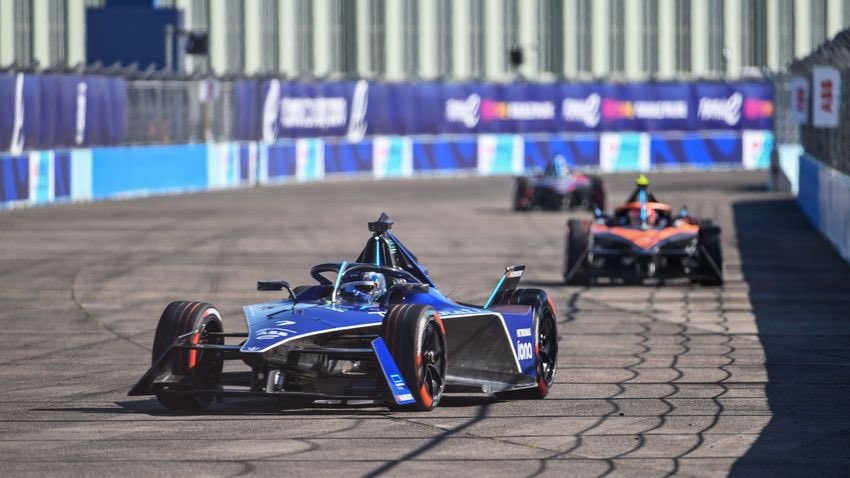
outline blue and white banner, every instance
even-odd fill
[[[409,177],[413,176],[413,140],[409,137],[396,137],[375,137],[372,142],[373,150],[372,161],[373,159],[373,177],[378,178]]]
[[[542,169],[554,155],[562,155],[571,167],[612,171],[644,171],[661,168],[732,168],[763,169],[768,167],[774,138],[769,131],[694,132],[677,134],[620,132],[540,135],[490,134],[443,137],[380,136],[357,141],[310,138],[278,141],[274,143],[256,142],[167,145],[36,151],[19,155],[0,154],[0,206],[40,204],[58,201],[98,199],[238,187],[284,181],[314,181],[329,177],[399,178],[425,174],[519,175]],[[818,174],[806,175],[801,164],[800,195],[804,196],[818,184]]]
[[[0,119],[0,150],[18,154],[25,150],[48,149],[62,147],[79,147],[93,145],[117,145],[123,141],[126,121],[126,84],[124,78],[84,75],[32,74],[17,73],[13,74],[0,74]]]
[[[765,82],[660,82],[614,84],[606,83],[520,83],[502,84],[477,82],[463,83],[438,82],[396,83],[374,82],[303,82],[272,79],[264,81],[262,88],[262,138],[269,143],[281,138],[320,137],[344,137],[355,142],[365,136],[390,136],[456,134],[515,134],[571,132],[635,132],[725,130],[771,130],[774,104],[772,84]]]
[[[524,172],[524,138],[519,135],[502,134],[498,135],[485,135],[478,136],[478,173],[482,175],[518,175]]]
[[[650,167],[650,136],[646,133],[602,133],[600,137],[599,156],[599,170],[606,172],[633,171],[648,171]]]

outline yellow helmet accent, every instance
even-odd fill
[[[648,187],[649,185],[649,179],[643,174],[641,174],[638,178],[636,182],[637,186],[642,187]]]

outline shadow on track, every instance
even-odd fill
[[[850,269],[826,241],[808,223],[792,199],[737,202],[733,208],[744,278],[750,287],[749,296],[765,356],[767,379],[765,392],[772,417],[752,447],[736,462],[731,471],[731,476],[845,476],[850,465],[850,403],[847,399],[850,384]]]
[[[215,416],[242,415],[311,416],[360,415],[377,417],[394,413],[382,406],[374,403],[352,404],[323,404],[257,399],[229,399],[220,404],[213,404],[209,409],[197,411],[183,411],[166,409],[153,398],[137,400],[130,400],[115,402],[116,407],[55,407],[34,409],[34,411],[53,412],[73,412],[95,414],[142,414],[150,416],[191,416],[206,415]],[[489,406],[499,400],[494,397],[483,395],[468,396],[463,395],[448,395],[442,398],[440,408],[463,408]]]

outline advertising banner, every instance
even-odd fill
[[[263,99],[262,132],[264,141],[273,141],[279,138],[345,136],[355,140],[363,137],[366,132],[366,115],[368,104],[369,83],[364,81],[350,82],[292,82],[273,79],[262,82]]]
[[[50,74],[32,75],[19,73],[0,75],[0,150],[18,154],[23,150],[44,149],[63,147],[80,147],[92,145],[117,145],[123,141],[126,115],[126,88],[124,78],[75,75],[62,75]]]
[[[804,124],[808,123],[809,109],[809,82],[804,78],[796,77],[791,80],[791,97],[789,103],[791,106],[792,116],[797,123]]]
[[[721,130],[759,130],[772,128],[773,108],[773,87],[767,82],[659,82],[614,84],[606,83],[529,83],[439,82],[395,83],[366,81],[313,83],[266,80],[263,84],[263,140],[270,141],[280,138],[316,137],[345,137],[355,141],[366,136],[389,136],[455,134],[502,134],[584,132],[588,133]]]
[[[815,127],[823,127],[834,128],[838,127],[840,119],[839,113],[840,105],[841,77],[840,73],[836,68],[825,66],[817,66],[813,68],[813,92],[812,99],[813,116],[812,120]]]

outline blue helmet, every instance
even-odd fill
[[[383,274],[372,271],[367,271],[360,273],[355,273],[353,277],[345,278],[339,288],[339,294],[342,299],[351,302],[361,302],[368,303],[375,302],[387,292],[387,283]]]
[[[557,153],[550,161],[547,165],[544,172],[545,175],[551,177],[558,177],[558,178],[567,176],[570,172],[568,164],[564,156]]]

